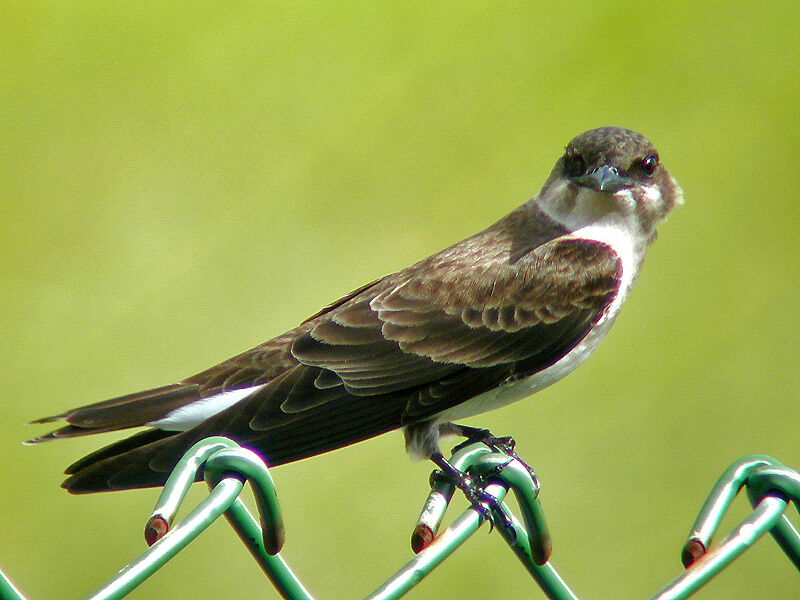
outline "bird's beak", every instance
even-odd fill
[[[632,187],[635,183],[632,179],[619,173],[617,168],[606,165],[599,167],[591,172],[576,179],[576,183],[584,187],[597,191],[612,193]]]

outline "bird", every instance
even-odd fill
[[[656,228],[683,199],[681,188],[662,163],[654,145],[640,133],[622,127],[602,127],[582,133],[570,141],[538,194],[487,228],[411,266],[367,283],[322,309],[291,330],[178,383],[75,408],[33,423],[67,422],[59,428],[25,442],[31,444],[131,428],[147,428],[85,456],[67,468],[62,487],[73,494],[162,486],[186,449],[207,436],[226,436],[257,453],[270,467],[317,455],[402,427],[408,453],[444,465],[439,438],[452,433],[468,437],[480,430],[454,422],[525,398],[561,379],[583,363],[605,338],[639,274],[648,246],[656,239]]]

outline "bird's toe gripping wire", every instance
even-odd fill
[[[440,468],[431,475],[431,490],[418,520],[411,539],[412,548],[417,554],[433,543],[455,489],[461,489],[467,497],[472,509],[495,526],[509,543],[514,544],[520,534],[529,539],[531,555],[537,564],[542,565],[547,562],[551,552],[551,541],[541,506],[538,500],[539,482],[532,470],[519,459],[502,452],[481,442],[458,446],[449,460],[440,455],[432,457],[433,462]],[[523,525],[516,522],[501,499],[510,488],[514,492],[523,515]],[[495,493],[498,488],[503,491],[499,498]]]
[[[473,444],[478,443],[483,444],[496,452],[507,455],[516,461],[528,471],[538,486],[538,482],[536,474],[532,467],[522,460],[516,452],[516,440],[511,436],[498,437],[489,430],[484,428],[477,428],[453,423],[449,423],[442,429],[442,433],[462,436],[466,438],[464,441],[454,447],[452,452],[456,453],[460,450]]]
[[[440,469],[431,473],[432,488],[438,480],[452,484],[463,492],[472,506],[484,519],[488,520],[492,528],[498,520],[506,530],[513,531],[513,524],[510,517],[505,510],[501,502],[495,497],[487,492],[483,487],[487,476],[474,476],[455,467],[439,453],[435,453],[430,459]],[[508,462],[514,460],[509,457]]]

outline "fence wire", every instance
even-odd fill
[[[195,444],[183,457],[170,476],[145,527],[145,537],[150,547],[87,599],[114,600],[124,597],[195,539],[218,517],[225,516],[278,592],[287,600],[314,600],[280,554],[285,537],[283,522],[273,481],[263,461],[257,455],[226,438],[212,437]],[[544,514],[538,500],[539,482],[529,468],[515,456],[478,443],[456,449],[449,462],[469,475],[495,502],[470,506],[447,527],[439,532],[455,487],[441,478],[432,478],[431,490],[412,534],[412,547],[417,554],[364,600],[393,600],[403,596],[456,550],[481,527],[493,511],[493,525],[546,596],[553,600],[578,600],[550,562],[550,539]],[[686,571],[655,595],[652,600],[682,600],[692,595],[768,532],[796,567],[800,570],[800,536],[785,514],[790,502],[800,503],[800,475],[767,455],[750,455],[732,464],[713,487],[696,520],[681,555]],[[715,548],[710,545],[728,508],[741,490],[745,489],[754,510]],[[210,494],[178,524],[173,521],[189,489],[200,473],[210,487]],[[23,600],[27,599],[0,570],[0,600]],[[252,485],[259,519],[255,519],[239,498],[246,483]],[[503,501],[509,491],[514,492],[522,518],[517,518]]]

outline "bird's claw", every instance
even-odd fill
[[[490,523],[490,531],[498,524],[506,531],[515,536],[515,529],[511,519],[504,509],[500,501],[494,496],[486,491],[482,486],[488,476],[499,473],[508,463],[495,467],[485,476],[476,478],[445,463],[449,468],[438,469],[431,472],[430,481],[432,485],[438,482],[443,481],[450,483],[461,490],[465,495],[471,506],[481,517]]]
[[[511,519],[504,509],[501,502],[495,497],[479,487],[479,496],[471,500],[472,506],[483,518],[490,523],[490,533],[496,525],[500,525],[503,530],[509,533],[516,538],[515,528]]]
[[[494,451],[504,454],[515,460],[527,470],[535,484],[538,486],[539,482],[536,474],[532,467],[522,460],[516,452],[516,442],[512,436],[497,437],[489,429],[474,428],[457,425],[460,430],[466,437],[465,441],[461,442],[452,449],[453,453],[465,447],[475,443],[482,443]]]

